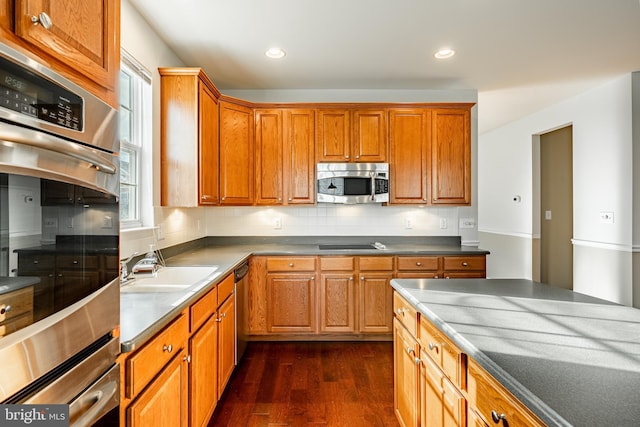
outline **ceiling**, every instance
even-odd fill
[[[478,91],[478,125],[480,134],[541,109],[610,79],[640,69],[640,1],[633,0],[268,0],[129,0],[186,65],[202,67],[222,92],[226,89],[433,89]],[[457,55],[447,60],[435,60],[432,53],[444,46],[454,49]],[[272,46],[279,46],[287,52],[283,59],[271,60],[263,53]]]

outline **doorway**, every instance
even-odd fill
[[[573,247],[572,243],[573,233],[573,191],[572,146],[572,126],[568,126],[540,135],[539,141],[540,187],[539,207],[540,229],[539,276],[541,282],[571,290],[573,289]]]

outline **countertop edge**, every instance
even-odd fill
[[[544,422],[551,426],[568,427],[572,427],[572,424],[568,422],[560,415],[543,401],[521,384],[467,340],[446,322],[439,317],[426,306],[412,296],[410,292],[403,287],[392,280],[391,285],[396,291],[408,301],[423,315],[470,357],[471,357],[483,368]]]

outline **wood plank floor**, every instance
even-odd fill
[[[210,422],[208,427],[227,426],[276,426],[395,427],[399,425],[393,412],[393,357],[392,342],[251,342],[248,347],[244,357],[233,376]]]

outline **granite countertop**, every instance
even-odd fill
[[[40,277],[23,276],[18,277],[0,277],[0,295],[7,293],[40,283]]]
[[[392,279],[392,286],[463,350],[550,426],[583,426],[602,425],[635,426],[640,422],[640,407],[637,396],[640,385],[640,310],[527,280],[507,279],[451,279],[446,281],[423,279]]]
[[[120,310],[121,351],[126,352],[133,351],[166,326],[183,310],[202,296],[223,279],[251,255],[427,255],[431,254],[450,255],[485,255],[490,252],[474,247],[461,246],[459,236],[415,237],[389,236],[348,237],[342,236],[299,236],[277,237],[211,237],[201,240],[196,244],[178,248],[166,253],[166,266],[216,266],[217,270],[208,286],[176,292],[150,293],[121,293]],[[318,245],[328,243],[372,243],[378,241],[386,245],[386,249],[348,250],[339,249],[329,250],[321,250]]]

